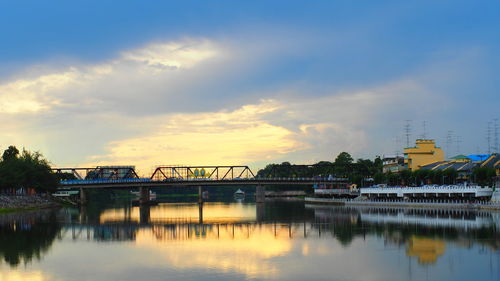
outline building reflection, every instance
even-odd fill
[[[437,260],[437,258],[443,255],[446,247],[445,242],[439,239],[423,238],[412,236],[408,242],[407,251],[407,255],[411,257],[418,257],[418,262],[423,264],[430,263],[435,263]]]
[[[458,246],[470,248],[476,243],[487,247],[494,251],[500,250],[500,217],[498,213],[492,212],[451,209],[425,209],[370,207],[333,207],[308,205],[307,207],[315,211],[315,219],[322,231],[327,231],[326,226],[332,224],[336,227],[331,230],[342,244],[347,245],[358,236],[374,235],[383,237],[385,242],[389,244],[406,247],[407,256],[416,258],[420,264],[429,264],[436,263],[439,258],[445,254],[447,242]]]

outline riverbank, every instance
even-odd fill
[[[51,198],[38,195],[0,195],[0,214],[6,213],[10,213],[20,211],[41,209],[48,208],[59,207],[62,205]]]
[[[307,203],[318,204],[347,205],[345,206],[373,206],[396,207],[424,208],[435,208],[458,209],[471,209],[494,210],[500,210],[500,203],[485,203],[449,202],[435,202],[425,201],[417,202],[395,201],[381,201],[359,200],[334,199],[328,198],[321,198],[307,197],[303,200]]]

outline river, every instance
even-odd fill
[[[127,200],[108,204],[91,204],[83,209],[41,210],[0,216],[0,281],[28,280],[94,280],[363,280],[482,280],[500,280],[500,212],[407,209],[403,208],[343,207],[308,205],[301,201],[271,201],[261,204],[224,200],[220,202],[207,202],[201,206],[194,202],[164,203],[149,207],[134,207]]]

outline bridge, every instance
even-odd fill
[[[268,174],[255,175],[248,166],[163,166],[157,167],[150,177],[139,177],[135,170],[134,166],[100,166],[92,168],[54,168],[53,172],[61,178],[59,189],[80,189],[80,203],[86,203],[85,189],[124,189],[139,188],[141,205],[149,203],[149,189],[155,187],[198,186],[199,202],[202,202],[202,186],[224,186],[247,185],[256,186],[256,202],[263,202],[265,198],[265,185],[326,185],[339,186],[345,184],[347,179],[341,178],[314,176],[316,177],[297,177],[297,175],[277,176],[273,170]],[[307,167],[305,164],[300,167]]]

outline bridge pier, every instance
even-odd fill
[[[203,190],[201,185],[199,186],[198,187],[198,203],[202,204],[203,202]]]
[[[142,186],[139,188],[140,194],[139,202],[141,205],[148,204],[149,204],[150,199],[149,188],[147,187]]]
[[[88,203],[87,199],[87,195],[85,190],[82,188],[81,187],[79,192],[80,200],[80,205],[86,205]]]
[[[257,185],[256,190],[256,202],[259,203],[264,203],[265,201],[265,187],[261,185]]]

